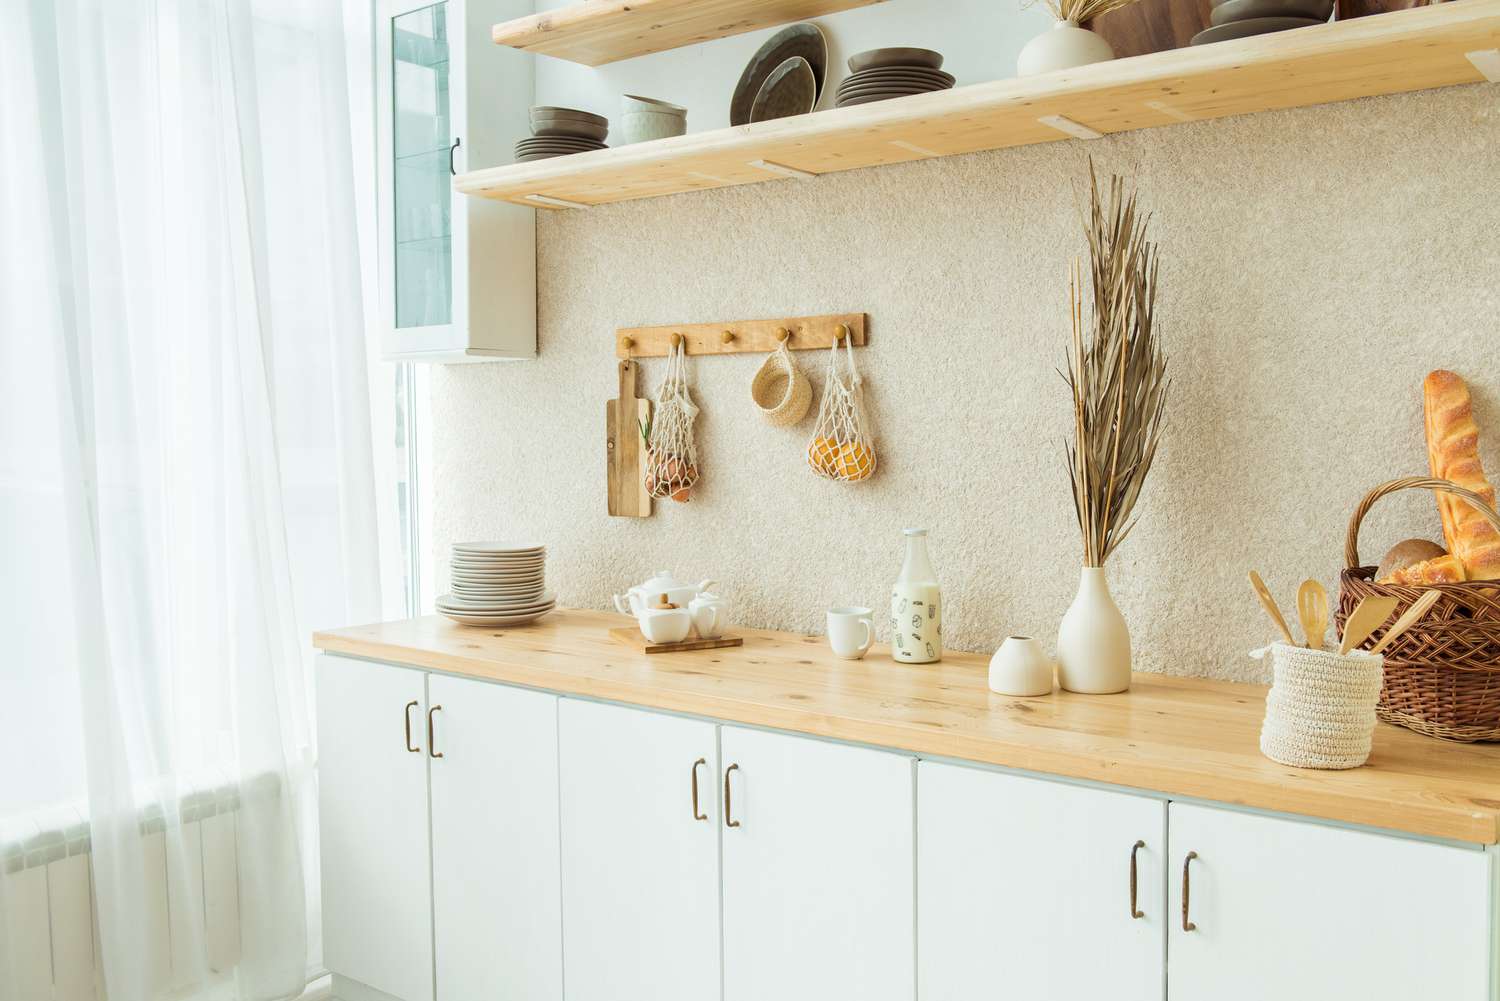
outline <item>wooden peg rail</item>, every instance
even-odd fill
[[[700,324],[623,328],[617,331],[615,345],[617,358],[665,357],[678,341],[685,340],[687,355],[698,355],[771,352],[784,338],[790,350],[806,350],[831,347],[847,331],[855,347],[867,344],[867,315],[862,313],[851,313],[789,318]]]

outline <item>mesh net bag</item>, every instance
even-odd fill
[[[681,502],[688,502],[699,475],[693,432],[695,420],[699,410],[690,397],[686,378],[684,345],[680,342],[670,353],[666,373],[658,389],[650,425],[646,432],[646,455],[644,486],[651,497],[659,499],[668,498]]]
[[[855,482],[872,477],[876,467],[876,457],[873,443],[868,435],[862,407],[861,379],[855,366],[851,338],[845,337],[846,354],[844,362],[840,362],[839,341],[835,341],[831,350],[815,428],[807,449],[807,462],[816,473],[836,481]]]

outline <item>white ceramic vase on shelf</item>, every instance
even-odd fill
[[[1036,697],[1052,694],[1054,682],[1054,665],[1039,642],[1035,638],[1020,636],[1009,636],[991,658],[988,674],[988,683],[991,690],[1002,695],[1026,697]]]
[[[1114,52],[1108,41],[1094,31],[1080,27],[1076,22],[1063,20],[1055,23],[1053,28],[1033,38],[1020,52],[1017,65],[1018,75],[1024,77],[1114,59]]]
[[[1058,681],[1063,689],[1079,693],[1102,694],[1122,692],[1128,689],[1131,681],[1131,656],[1129,631],[1124,618],[1109,592],[1104,568],[1084,566],[1082,572],[1078,592],[1062,620],[1057,641]]]

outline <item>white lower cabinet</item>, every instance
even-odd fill
[[[432,924],[425,729],[426,677],[421,671],[325,655],[319,658],[317,685],[321,867],[325,965],[332,971],[406,1001],[433,1001]]]
[[[914,928],[913,759],[901,755],[728,726],[721,727],[722,757],[726,771],[723,842],[724,1001],[825,1001],[839,997],[864,1001],[911,1001],[914,995]]]
[[[556,696],[324,654],[318,664],[319,782],[325,966],[339,977],[356,983],[346,990],[350,999],[371,996],[366,988],[403,1001],[562,1001]]]
[[[562,1001],[561,919],[557,741],[557,697],[482,682],[430,675],[428,695],[432,720],[430,749],[434,939],[437,1001]]]
[[[1161,1001],[1164,987],[1166,804],[1158,800],[924,760],[918,766],[918,927],[919,997],[924,1001],[973,1001],[1011,999],[1058,1001],[1108,997],[1117,1001]]]
[[[567,1001],[707,1001],[720,995],[717,757],[715,724],[564,698],[559,714],[563,884],[563,948]]]
[[[1490,953],[1492,942],[1490,860],[1485,852],[1208,807],[1173,803],[1170,808],[1171,905],[1169,985],[1171,1001],[1246,1001],[1357,998],[1361,1001],[1486,1001],[1490,996]]]

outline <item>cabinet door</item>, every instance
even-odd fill
[[[918,948],[920,996],[924,1001],[972,1001],[1010,999],[1057,1001],[1106,997],[1120,1001],[1160,1001],[1164,991],[1166,803],[1153,799],[924,761],[918,765]]]
[[[441,1001],[562,1001],[562,978],[556,696],[432,674],[429,678],[433,881],[437,998]]]
[[[1488,904],[1491,885],[1489,856],[1480,851],[1174,802],[1170,808],[1172,924],[1170,934],[1169,996],[1175,1001],[1262,1001],[1267,998],[1358,998],[1362,1001],[1408,1001],[1413,998],[1474,1001],[1487,999],[1492,928]],[[1182,870],[1188,853],[1197,853],[1189,863],[1186,883]],[[1182,909],[1185,889],[1191,906]]]
[[[329,970],[407,1001],[433,1001],[433,977],[430,864],[425,741],[425,676],[419,671],[323,654],[317,670],[317,698],[322,896],[325,963]]]
[[[831,998],[857,998],[861,1001],[911,1001],[914,995],[913,760],[905,756],[726,726],[721,731],[722,753],[729,780],[723,839],[725,1001],[827,1001]]]
[[[559,711],[565,985],[568,1001],[707,1001],[720,994],[717,759],[714,724],[563,698]],[[693,785],[696,780],[698,810],[694,812]]]

